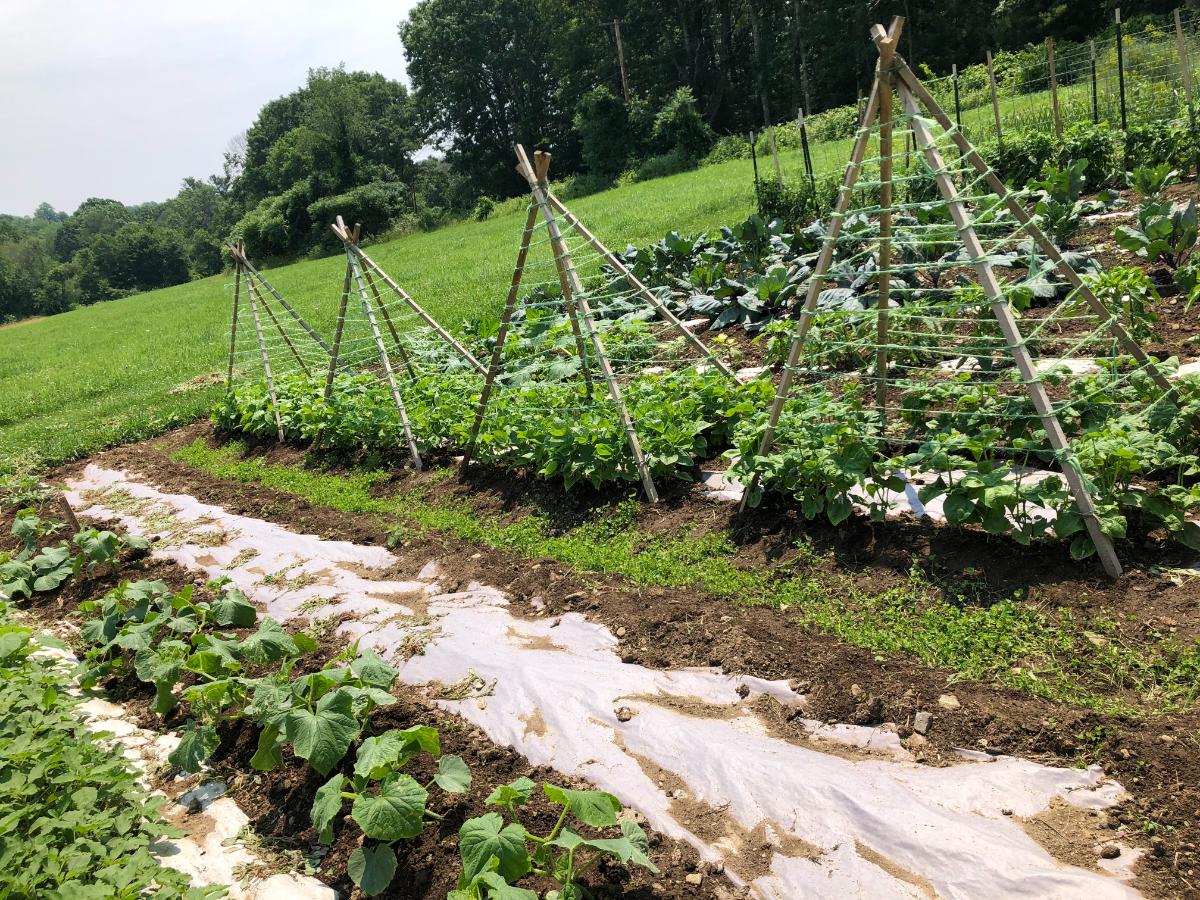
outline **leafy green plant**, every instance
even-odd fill
[[[1086,282],[1093,293],[1105,306],[1118,312],[1120,321],[1127,332],[1137,340],[1144,341],[1154,339],[1154,324],[1159,318],[1152,308],[1160,299],[1154,284],[1142,270],[1135,267],[1115,266],[1086,277]],[[1074,306],[1082,310],[1082,301],[1077,299]]]
[[[1147,197],[1139,208],[1137,226],[1119,226],[1114,233],[1114,241],[1121,247],[1132,252],[1149,261],[1162,263],[1173,272],[1185,264],[1192,256],[1198,236],[1197,215],[1194,200],[1183,204],[1174,204],[1170,201]]]
[[[1180,171],[1171,167],[1169,163],[1164,162],[1156,165],[1143,166],[1125,174],[1129,187],[1144,197],[1151,197],[1158,198],[1167,187],[1178,182]]]
[[[353,659],[348,665],[330,664],[318,671],[293,678],[286,668],[264,677],[255,686],[247,715],[262,726],[256,752],[250,763],[258,771],[270,771],[282,763],[282,748],[289,746],[296,757],[306,760],[319,774],[326,775],[340,762],[359,735],[370,712],[378,706],[394,704],[395,700],[389,692],[399,673],[372,651],[367,650],[355,656],[356,648],[352,648],[343,655]]]
[[[1089,164],[1085,158],[1073,161],[1064,169],[1048,168],[1040,180],[1030,182],[1026,187],[1039,193],[1039,198],[1035,207],[1035,212],[1044,231],[1060,247],[1065,247],[1069,240],[1078,234],[1082,226],[1082,217],[1104,208],[1106,201],[1113,199],[1107,195],[1096,201],[1082,201],[1081,195],[1086,183],[1086,171]]]
[[[48,641],[11,622],[0,604],[0,704],[6,713],[0,721],[0,824],[0,896],[19,898],[48,897],[178,900],[202,900],[224,896],[223,888],[192,888],[189,875],[163,866],[152,854],[152,846],[162,838],[180,835],[162,820],[159,810],[164,799],[151,797],[118,746],[108,746],[102,734],[93,733],[77,714],[70,669],[43,651]]]
[[[352,774],[336,773],[317,791],[312,808],[312,820],[322,843],[331,842],[334,823],[348,800],[352,803],[350,817],[367,838],[382,843],[355,848],[348,861],[348,871],[353,882],[369,896],[377,895],[391,883],[396,870],[396,859],[392,843],[419,835],[429,820],[439,820],[443,817],[427,807],[429,791],[434,785],[449,794],[465,793],[471,786],[471,773],[460,756],[442,753],[438,731],[434,727],[417,725],[403,730],[393,729],[366,739],[359,745]],[[437,761],[437,772],[423,785],[402,769],[419,753],[427,753]]]
[[[557,887],[546,894],[546,900],[580,900],[587,896],[580,880],[604,858],[613,858],[623,864],[635,864],[655,873],[659,872],[649,858],[649,842],[643,830],[634,821],[617,819],[623,808],[617,799],[606,792],[569,790],[546,782],[541,786],[545,798],[562,809],[553,829],[542,837],[527,830],[518,820],[519,811],[529,800],[537,784],[526,777],[495,789],[485,803],[503,808],[508,818],[496,811],[465,821],[459,831],[459,843],[463,869],[456,889],[448,895],[448,900],[537,900],[536,893],[513,885],[529,873],[552,879]],[[619,828],[621,837],[587,838],[579,834],[582,825],[595,830]]]

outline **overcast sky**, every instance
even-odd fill
[[[234,135],[250,126],[262,104],[303,84],[308,68],[339,65],[404,80],[404,60],[396,26],[417,0],[153,0],[0,0],[0,110],[5,130],[0,142],[0,213],[30,214],[42,200],[69,212],[90,196],[112,198],[128,204],[171,197],[185,176],[205,177],[220,170],[223,152]]]

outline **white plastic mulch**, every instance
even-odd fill
[[[726,675],[711,669],[656,670],[620,661],[614,635],[579,614],[529,619],[513,615],[502,592],[479,583],[452,594],[442,590],[438,565],[381,577],[398,559],[383,548],[320,539],[199,502],[190,496],[166,494],[124,473],[90,466],[72,486],[71,502],[90,516],[115,517],[132,532],[163,535],[153,552],[213,578],[224,574],[276,619],[354,614],[341,630],[396,662],[405,684],[426,685],[439,704],[477,725],[499,744],[512,746],[530,760],[588,780],[642,813],[655,830],[689,842],[760,898],[831,897],[1008,897],[1103,898],[1137,896],[1124,882],[1139,852],[1124,846],[1118,860],[1101,860],[1093,828],[1063,826],[1120,801],[1125,792],[1098,769],[1059,769],[1015,758],[964,752],[958,765],[936,768],[917,763],[891,730],[808,722],[810,741],[778,737],[755,709],[766,701],[803,708],[804,700],[783,683]],[[1041,826],[1096,864],[1091,870],[1062,864],[1031,836]]]

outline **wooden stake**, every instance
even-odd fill
[[[415,381],[417,376],[407,351],[400,339],[396,328],[391,318],[380,292],[370,271],[368,270],[364,273],[368,285],[393,339],[397,354],[405,368],[411,380]]]
[[[379,330],[356,256],[352,250],[351,235],[346,231],[348,239],[345,244],[347,258],[379,356],[391,394],[399,415],[414,467],[418,471],[422,469],[422,463],[408,417],[407,410],[396,384],[390,360]]]
[[[627,105],[630,103],[630,92],[628,78],[623,50],[623,45],[621,33],[621,22],[619,18],[615,18],[613,22],[614,34],[617,52],[624,99]]]
[[[890,280],[893,186],[892,139],[893,135],[892,116],[892,89],[889,68],[892,64],[894,44],[880,26],[873,30],[872,36],[880,48],[877,76],[880,96],[878,117],[880,124],[880,222],[879,269],[876,341],[876,406],[881,432],[886,429],[887,419],[886,405],[888,362]]]
[[[1051,94],[1055,131],[1057,139],[1061,141],[1062,137],[1062,128],[1059,103],[1053,36],[1046,39],[1047,47]]]
[[[73,534],[78,534],[82,529],[73,509],[64,491],[59,496],[60,505],[67,522]]]
[[[994,73],[992,53],[989,49],[986,53],[986,61],[989,83],[996,133],[997,144],[1002,145],[1002,133],[1000,112],[998,102],[998,93]]]
[[[1113,579],[1120,576],[1122,568],[1112,543],[1101,527],[1092,498],[1080,472],[1066,436],[1026,347],[1007,300],[986,256],[983,246],[975,231],[972,218],[959,198],[954,183],[946,171],[946,165],[924,120],[918,103],[902,81],[899,91],[912,122],[915,137],[931,168],[967,253],[973,259],[978,278],[1028,391],[1051,446],[1058,455],[1064,477],[1105,570]]]
[[[248,291],[257,295],[263,309],[271,320],[300,367],[304,372],[306,376],[311,376],[311,372],[291,340],[277,319],[266,298],[260,292],[252,280],[248,279],[247,284]]]
[[[330,356],[330,361],[323,398],[327,401],[331,398],[336,369],[338,364],[351,284],[351,267],[348,261],[337,317],[333,347]]]
[[[247,278],[247,295],[250,302],[253,320],[268,390],[269,398],[271,402],[277,427],[279,441],[283,442],[285,438],[269,360],[269,355],[267,351],[260,318],[251,281]]]
[[[610,395],[616,407],[648,499],[653,503],[657,503],[659,498],[631,418],[625,405],[620,387],[611,368],[601,339],[591,317],[590,308],[569,255],[564,253],[563,263],[570,275],[571,286],[578,292],[575,298],[579,312],[588,331],[598,366],[607,384]],[[524,174],[530,184],[536,202],[546,223],[552,244],[562,245],[562,239],[553,210],[548,201],[544,181],[539,181],[534,170],[529,164],[524,148],[517,144],[517,153]]]
[[[984,176],[990,188],[1001,200],[1013,216],[1032,237],[1041,251],[1054,262],[1056,271],[1078,291],[1095,315],[1104,322],[1112,319],[1111,312],[1095,295],[1079,275],[1067,264],[1058,250],[999,178],[961,133],[953,129],[950,120],[904,60],[898,57],[896,76],[915,97],[921,105],[950,136],[962,154],[980,174]],[[1144,366],[1157,385],[1167,393],[1173,392],[1176,388],[1159,370],[1154,362],[1128,333],[1120,323],[1114,320],[1109,326],[1113,334],[1128,353]]]
[[[1198,177],[1200,177],[1200,143],[1197,139],[1197,120],[1194,102],[1192,76],[1189,56],[1182,28],[1179,9],[1177,7],[1174,11],[1174,23],[1181,76],[1188,108],[1190,128],[1194,147],[1194,162]]]
[[[785,404],[817,303],[851,199],[854,186],[859,176],[870,136],[870,125],[877,116],[880,103],[880,86],[877,78],[871,90],[838,196],[827,233],[810,281],[805,301],[781,376],[780,384],[772,404],[766,426],[759,444],[758,457],[765,457],[773,444],[774,433]],[[744,511],[752,494],[757,488],[759,477],[756,472],[746,487],[738,512]],[[897,35],[904,19],[898,17],[892,22]]]
[[[692,346],[699,351],[716,367],[725,375],[735,378],[734,372],[708,348],[706,344],[684,326],[681,320],[676,316],[628,269],[617,255],[613,253],[580,222],[555,195],[548,192],[548,199],[551,205],[563,218],[567,225],[603,257],[640,296],[650,304],[661,317],[679,331]]]
[[[461,475],[465,476],[473,456],[478,436],[495,381],[499,374],[503,359],[503,351],[514,310],[532,237],[540,209],[532,203],[529,208],[515,267],[488,370],[478,403],[475,417],[460,468]]]
[[[241,264],[235,259],[235,288],[232,306],[232,319],[231,326],[227,378],[226,385],[228,390],[232,390],[232,383],[235,359],[237,330],[239,313],[239,305],[242,274]]]
[[[300,325],[315,342],[327,353],[331,352],[329,347],[325,342],[308,324],[303,318],[288,302],[249,262],[244,253],[244,243],[237,248],[230,245],[230,250],[248,273],[259,280],[263,286]]]

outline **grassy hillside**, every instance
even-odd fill
[[[0,470],[26,463],[54,463],[118,442],[161,431],[171,424],[205,414],[220,387],[188,388],[189,380],[224,371],[232,277],[223,275],[0,329]],[[507,288],[525,214],[510,213],[482,222],[465,223],[433,232],[413,235],[370,248],[371,255],[435,316],[449,324],[499,306]],[[573,202],[572,207],[597,235],[616,249],[657,239],[670,230],[698,232],[743,218],[754,208],[751,163],[743,159],[663,179],[621,187]],[[264,274],[320,331],[329,335],[345,269],[343,255],[271,269]],[[797,154],[784,158],[789,174],[802,167]]]

